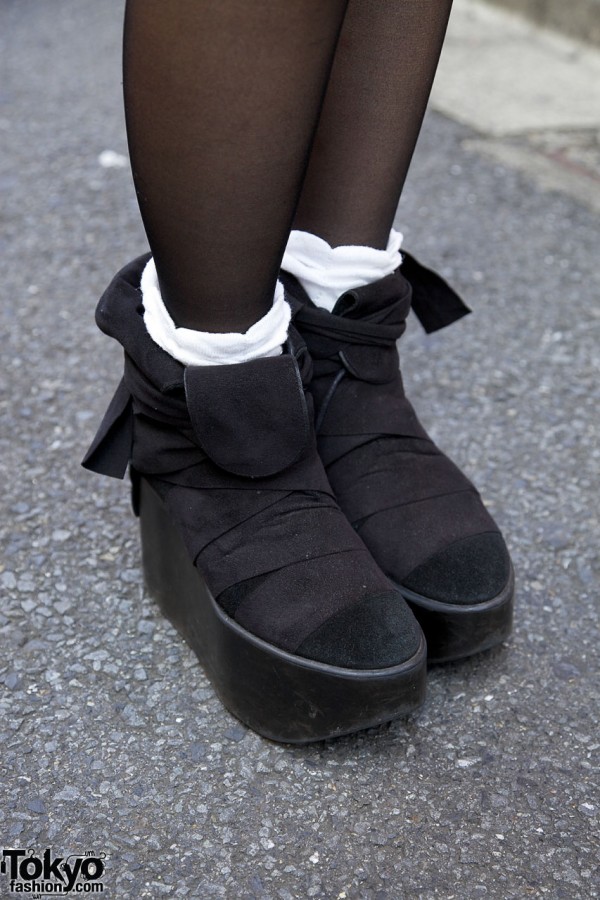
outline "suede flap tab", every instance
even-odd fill
[[[379,384],[390,382],[398,376],[399,362],[396,347],[348,345],[340,352],[340,357],[347,371],[355,377],[370,383]]]
[[[133,440],[133,420],[131,396],[123,380],[119,385],[95,437],[82,462],[82,466],[91,471],[117,478],[123,478],[130,459]]]
[[[185,387],[188,410],[197,441],[213,462],[225,470],[238,475],[250,477],[267,477],[282,471],[296,461],[305,450],[309,433],[308,413],[301,379],[296,361],[289,354],[232,365],[197,367],[188,366],[185,370]]]
[[[423,328],[427,333],[431,333],[448,325],[470,313],[470,309],[456,292],[440,275],[424,266],[409,254],[403,251],[402,272],[412,286],[412,307]]]

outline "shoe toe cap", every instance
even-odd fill
[[[377,669],[400,665],[415,655],[421,646],[422,634],[419,625],[400,594],[394,591],[375,596],[368,596],[336,613],[307,637],[295,652],[307,658],[344,668]]]
[[[504,590],[510,578],[511,563],[507,548],[501,535],[495,531],[461,539],[431,556],[402,580],[402,586],[419,595],[436,601],[460,605],[467,605],[481,603],[494,599]]]

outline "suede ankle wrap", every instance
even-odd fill
[[[122,478],[129,463],[136,475],[144,475],[163,499],[178,524],[192,560],[200,570],[218,603],[245,629],[282,649],[334,664],[369,668],[395,665],[413,654],[420,641],[420,631],[405,603],[373,561],[359,537],[340,511],[316,450],[312,402],[303,385],[311,378],[311,362],[303,342],[292,326],[284,355],[227,366],[184,367],[153,343],[144,326],[139,283],[146,256],[126,266],[115,278],[97,305],[98,327],[121,343],[125,351],[125,374],[83,463],[87,469]],[[378,611],[373,633],[339,628],[350,609],[363,610],[364,605]],[[383,631],[386,637],[375,640],[372,634]],[[327,638],[328,628],[335,637],[335,645]]]
[[[294,277],[284,274],[283,280],[297,310],[295,322],[307,344],[314,366],[311,388],[315,401],[318,447],[337,500],[380,566],[395,582],[441,601],[470,604],[488,599],[508,581],[510,562],[498,529],[470,480],[432,443],[404,392],[396,343],[405,330],[412,299],[420,319],[428,332],[444,326],[469,311],[442,278],[408,257],[400,270],[374,283],[342,294],[332,313],[315,307]],[[437,565],[439,553],[444,553],[444,567]],[[413,277],[413,285],[403,276],[405,270]]]

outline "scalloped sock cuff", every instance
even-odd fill
[[[151,258],[145,267],[141,279],[141,287],[146,329],[155,343],[182,364],[193,366],[207,366],[243,363],[260,358],[278,356],[286,339],[291,318],[291,308],[285,299],[283,285],[278,280],[271,309],[244,333],[219,333],[205,332],[176,326],[165,306],[161,296],[154,260]]]
[[[282,269],[296,277],[315,305],[331,312],[340,296],[348,290],[366,285],[393,273],[402,263],[400,251],[403,235],[392,228],[385,251],[363,246],[341,246],[333,248],[323,239],[308,232],[293,230],[290,235],[282,263]]]

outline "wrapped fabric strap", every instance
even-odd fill
[[[385,571],[399,582],[413,570],[453,541],[498,530],[471,482],[431,440],[405,394],[396,343],[405,331],[411,302],[425,329],[432,332],[469,312],[456,293],[441,278],[406,255],[402,268],[374,283],[342,294],[331,313],[314,306],[295,278],[284,275],[284,283],[298,306],[295,322],[311,353],[314,369],[311,390],[315,400],[319,452],[339,504]]]
[[[150,338],[144,326],[139,283],[146,256],[121,270],[98,303],[97,320],[102,330],[118,340],[125,350],[124,376],[83,463],[87,469],[121,478],[130,463],[135,482],[143,475],[165,503],[184,540],[189,553],[224,610],[257,636],[293,652],[317,629],[351,605],[373,597],[390,596],[391,586],[338,506],[316,449],[313,398],[304,388],[312,375],[312,363],[304,342],[292,326],[283,355],[229,366],[185,367],[167,355]],[[396,613],[410,643],[418,642],[418,631],[398,595]]]

